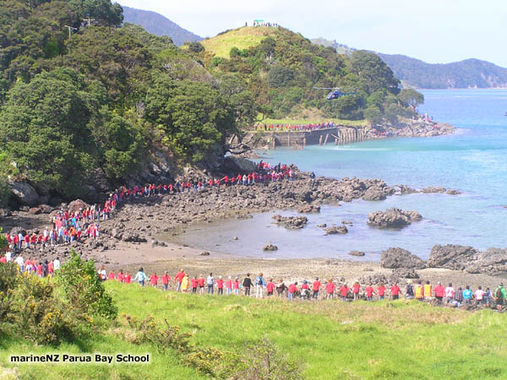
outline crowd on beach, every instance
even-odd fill
[[[338,126],[332,121],[329,122],[325,122],[306,124],[261,124],[257,125],[257,130],[273,132],[281,132],[304,131],[313,131],[321,129],[334,128]]]
[[[291,282],[286,282],[282,279],[267,278],[261,273],[254,277],[249,273],[242,279],[238,276],[214,276],[212,272],[207,275],[191,276],[182,269],[173,277],[166,271],[160,277],[156,272],[148,276],[141,267],[133,278],[129,272],[121,270],[116,273],[112,271],[107,272],[103,265],[98,271],[98,275],[102,281],[117,281],[128,284],[133,282],[143,286],[147,285],[167,291],[171,289],[180,292],[199,294],[236,295],[253,296],[260,298],[275,296],[293,301],[297,299],[305,300],[330,299],[340,299],[344,301],[381,301],[385,299],[396,300],[402,298],[423,301],[435,301],[439,304],[457,307],[464,305],[475,305],[479,307],[488,307],[493,303],[502,309],[504,303],[507,298],[507,292],[502,283],[493,291],[488,288],[484,289],[480,285],[473,291],[469,285],[455,288],[451,282],[445,287],[439,281],[434,287],[429,281],[413,283],[409,280],[403,290],[397,282],[390,285],[384,284],[360,284],[357,280],[349,287],[345,281],[332,279],[322,280],[316,277],[313,281]]]
[[[280,164],[273,166],[261,160],[256,166],[256,170],[251,172],[218,178],[211,178],[191,180],[181,179],[171,183],[147,184],[143,186],[136,186],[129,188],[123,186],[111,193],[105,203],[88,206],[83,203],[83,207],[74,210],[62,209],[52,213],[50,219],[50,225],[41,230],[25,231],[18,229],[14,232],[5,233],[8,244],[5,254],[5,260],[10,261],[14,255],[23,251],[36,253],[37,249],[42,251],[49,247],[65,244],[70,244],[76,241],[81,242],[86,239],[97,239],[100,234],[100,222],[110,218],[118,206],[127,202],[144,197],[162,196],[201,190],[205,188],[220,188],[230,186],[248,186],[256,184],[295,179],[295,168],[291,165]]]
[[[137,283],[142,287],[147,286],[180,292],[196,294],[241,295],[259,298],[276,296],[290,301],[299,300],[323,300],[340,299],[345,302],[362,300],[371,301],[381,301],[385,299],[396,300],[402,298],[433,302],[437,304],[458,307],[469,305],[479,307],[487,307],[494,306],[499,310],[503,310],[503,306],[507,300],[507,292],[501,282],[496,289],[477,287],[474,291],[469,285],[455,287],[450,282],[446,287],[439,281],[435,286],[428,281],[418,281],[414,283],[409,279],[403,288],[396,282],[392,284],[361,284],[357,280],[350,286],[342,279],[337,280],[332,278],[322,280],[317,277],[312,281],[307,280],[286,282],[282,279],[267,278],[261,273],[254,277],[249,273],[242,279],[238,276],[214,276],[212,272],[205,276],[201,274],[192,276],[182,269],[173,277],[166,271],[160,276],[156,273],[151,273],[149,277],[141,267],[133,277],[128,271],[119,270],[116,274],[112,269],[108,272],[103,264],[97,271],[98,278],[102,281],[118,281],[126,284]],[[41,277],[51,277],[59,270],[61,263],[59,258],[49,261],[38,262],[29,258],[25,260],[20,252],[12,261],[17,265],[20,272]],[[0,257],[0,264],[8,262],[6,255]]]

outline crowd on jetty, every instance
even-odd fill
[[[257,125],[256,129],[261,131],[278,132],[286,132],[307,131],[305,132],[312,131],[330,128],[334,128],[338,126],[332,121],[327,122],[304,124],[261,124]]]
[[[62,208],[50,215],[50,225],[41,230],[25,231],[19,228],[5,234],[8,244],[5,255],[8,261],[15,254],[23,251],[34,252],[38,250],[42,251],[49,247],[65,244],[70,244],[75,241],[80,242],[86,239],[97,239],[100,234],[100,222],[110,218],[118,206],[139,198],[168,195],[201,190],[205,188],[219,188],[229,186],[250,186],[260,183],[264,183],[295,179],[295,169],[293,165],[280,164],[273,166],[261,160],[256,166],[256,170],[251,172],[218,178],[214,178],[187,180],[182,179],[172,183],[147,184],[143,186],[136,186],[129,188],[123,186],[111,193],[104,203],[89,206],[83,203],[78,209]]]

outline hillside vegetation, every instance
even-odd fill
[[[7,0],[0,4],[0,200],[3,207],[9,194],[8,186],[31,186],[38,202],[54,204],[77,197],[93,201],[119,185],[156,181],[173,176],[177,169],[187,165],[216,171],[228,149],[226,137],[241,133],[259,119],[302,119],[309,114],[314,119],[368,120],[375,125],[398,123],[399,118],[413,116],[412,106],[423,100],[420,94],[399,89],[399,82],[388,67],[376,55],[363,51],[354,52],[350,58],[314,44],[300,35],[282,28],[243,28],[223,33],[212,39],[188,44],[182,49],[175,46],[169,37],[159,37],[148,33],[139,26],[124,24],[122,7],[107,0],[39,0],[35,1]],[[331,102],[326,100],[326,92],[313,87],[337,87],[354,93]]]
[[[396,124],[400,116],[408,117],[414,114],[409,107],[414,98],[400,91],[399,82],[384,62],[374,54],[364,51],[356,51],[350,57],[336,53],[334,49],[318,46],[302,36],[286,29],[277,27],[244,27],[220,34],[213,38],[202,41],[203,50],[199,54],[212,74],[219,76],[224,73],[235,74],[247,81],[248,87],[260,108],[261,115],[277,119],[300,118],[310,110],[314,118],[332,118],[352,120],[368,119],[374,123],[386,122]],[[329,90],[317,89],[338,87],[351,94],[332,101],[325,99]]]
[[[57,352],[84,353],[91,352],[152,354],[151,364],[18,365],[16,371],[21,379],[40,378],[64,379],[73,378],[101,379],[106,378],[128,378],[173,379],[204,378],[208,376],[222,378],[231,375],[221,371],[233,357],[238,363],[247,363],[250,373],[241,368],[232,378],[270,379],[438,379],[502,379],[507,373],[507,356],[505,348],[505,315],[486,310],[472,313],[461,310],[439,308],[413,301],[396,301],[344,303],[340,301],[293,302],[277,299],[257,300],[253,298],[230,296],[198,296],[171,292],[165,293],[158,289],[142,288],[135,284],[125,285],[113,281],[105,284],[118,308],[118,321],[109,327],[103,324],[96,332],[75,342],[64,342],[55,347],[40,345],[36,347],[16,336],[4,335],[0,341],[0,360],[4,371],[14,366],[6,362],[10,354]],[[266,370],[266,354],[272,359],[271,376]],[[188,353],[186,340],[195,347]],[[157,335],[157,331],[173,332],[169,335]],[[184,345],[172,347],[169,342],[179,342]],[[285,369],[284,373],[275,372],[281,368]]]
[[[402,55],[391,55],[378,53],[379,55],[389,66],[393,71],[397,78],[401,80],[405,85],[420,88],[440,89],[445,88],[476,88],[507,87],[507,69],[496,65],[492,63],[475,59],[469,59],[461,61],[444,64],[430,64],[423,61]]]

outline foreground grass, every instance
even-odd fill
[[[193,333],[193,343],[241,353],[245,346],[267,336],[290,357],[303,363],[305,377],[311,379],[500,379],[507,378],[506,315],[486,310],[474,313],[434,307],[412,302],[342,303],[338,301],[320,302],[290,302],[276,299],[258,300],[242,297],[194,296],[116,283],[107,283],[108,288],[117,302],[120,312],[141,318],[152,315],[159,321],[167,320],[170,324],[180,326],[182,331]],[[50,378],[55,379],[79,378],[92,379],[110,378],[125,379],[180,379],[199,378],[195,371],[181,365],[176,355],[160,355],[152,346],[127,343],[108,331],[102,336],[98,335],[86,343],[61,345],[57,352],[152,353],[152,363],[147,365],[89,365],[67,366],[21,365],[18,369],[22,379]],[[29,344],[13,341],[0,343],[0,364],[5,367],[8,355],[13,353],[54,351],[46,347],[31,348]]]

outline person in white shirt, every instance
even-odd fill
[[[8,261],[9,263],[12,259],[12,252],[8,250],[5,255],[7,263]]]
[[[449,283],[448,287],[445,288],[445,291],[446,303],[449,303],[454,299],[455,291],[452,285],[452,283]]]
[[[55,272],[60,268],[61,264],[61,263],[58,257],[53,261],[54,270]]]
[[[484,296],[485,292],[483,291],[481,286],[479,286],[477,290],[474,293],[474,295],[476,302],[477,305],[482,305],[484,302]]]
[[[25,269],[25,263],[23,257],[20,255],[19,255],[14,259],[15,263],[19,266],[20,272],[23,272]]]

